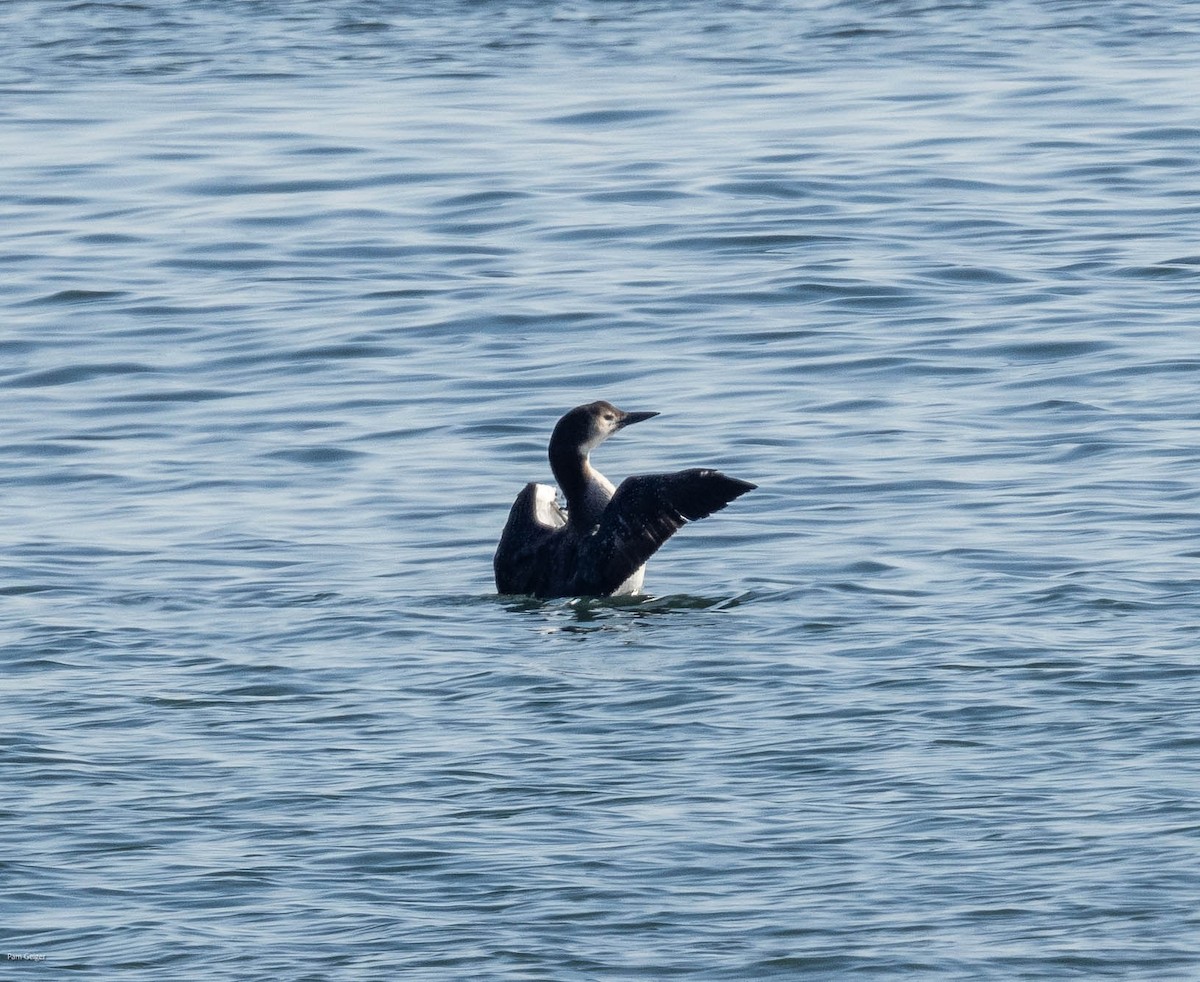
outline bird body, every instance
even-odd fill
[[[685,522],[706,517],[757,486],[708,469],[692,469],[673,473],[629,477],[616,488],[590,464],[590,452],[619,429],[658,415],[654,412],[625,412],[603,400],[574,408],[559,420],[548,444],[551,469],[566,501],[565,510],[559,505],[554,487],[536,483],[527,484],[512,506],[493,561],[497,590],[502,594],[529,594],[539,597],[628,595],[641,591],[646,560]]]

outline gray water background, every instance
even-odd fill
[[[0,945],[6,979],[1200,979],[1200,673],[1197,669],[1200,202],[1200,6],[1186,2],[765,0],[761,2],[8,2],[0,6],[0,502],[0,778]],[[549,480],[544,442],[562,410],[595,397],[663,414],[606,444],[596,461],[609,476],[710,464],[761,486],[722,513],[683,531],[652,561],[641,602],[525,601],[494,596],[489,558],[512,497],[527,480]]]

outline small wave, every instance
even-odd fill
[[[613,108],[580,112],[545,118],[543,122],[554,125],[565,126],[595,127],[614,126],[650,122],[671,115],[671,111],[664,109],[623,109]]]
[[[7,384],[13,387],[24,388],[38,388],[73,384],[103,377],[155,374],[157,370],[148,365],[137,363],[104,363],[102,364],[84,364],[40,371],[32,372],[9,379]]]

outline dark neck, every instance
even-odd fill
[[[582,517],[586,507],[586,499],[588,460],[586,453],[575,447],[552,446],[549,455],[551,470],[559,487],[567,501],[569,522],[572,517]]]

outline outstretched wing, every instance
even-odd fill
[[[555,531],[566,523],[566,515],[557,503],[555,488],[530,482],[518,495],[511,509],[493,560],[497,591],[502,594],[522,594],[538,592],[538,582],[544,574],[544,554]]]
[[[705,518],[757,486],[709,469],[691,469],[675,473],[629,477],[621,483],[605,510],[595,534],[587,539],[580,571],[591,593],[606,596],[615,590],[653,555],[665,541],[687,522]]]

